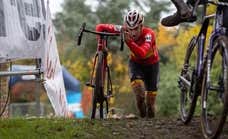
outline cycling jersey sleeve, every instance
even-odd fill
[[[122,26],[118,25],[110,24],[99,24],[97,25],[96,26],[96,31],[101,32],[118,33],[121,31]]]
[[[145,37],[144,42],[140,45],[139,45],[132,40],[131,40],[127,42],[126,42],[129,48],[134,54],[135,55],[139,58],[142,59],[144,59],[154,54],[154,49],[156,49],[155,46],[156,48],[155,44],[155,40],[154,35],[152,38],[152,34],[148,34],[148,35],[145,35]],[[148,37],[149,36],[149,39]]]

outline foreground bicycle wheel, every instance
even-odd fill
[[[214,139],[218,137],[221,133],[225,122],[228,110],[228,56],[228,39],[225,37],[219,37],[214,43],[212,52],[211,61],[211,62],[207,64],[211,64],[210,69],[206,68],[205,69],[205,73],[203,78],[202,95],[202,107],[201,124],[204,137],[210,139]]]
[[[106,110],[106,114],[108,111],[108,105],[104,92],[106,82],[105,78],[107,73],[106,68],[106,64],[104,60],[105,55],[101,52],[99,52],[97,58],[98,58],[96,67],[95,80],[95,85],[93,91],[92,108],[91,115],[91,119],[94,119],[98,114],[97,110],[99,113],[100,119],[102,119],[104,118],[104,105],[105,106]],[[106,102],[105,105],[104,102]]]
[[[186,124],[192,119],[196,105],[198,95],[196,93],[196,80],[195,63],[197,54],[195,49],[196,39],[197,38],[193,37],[190,42],[188,48],[186,52],[184,66],[181,72],[181,74],[179,80],[179,87],[181,92],[180,99],[180,112],[182,121]]]

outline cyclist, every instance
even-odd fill
[[[143,25],[144,19],[143,15],[136,10],[131,10],[124,16],[124,25],[104,24],[98,24],[95,30],[100,32],[104,31],[113,33],[122,32],[124,33],[125,42],[130,50],[129,73],[131,84],[132,89],[136,96],[137,107],[139,111],[141,117],[149,116],[147,118],[151,118],[155,116],[155,101],[157,93],[157,88],[159,73],[159,57],[158,52],[155,41],[155,34],[153,30]]]
[[[192,15],[192,7],[194,7],[194,5],[196,1],[197,0],[187,0],[186,4],[183,0],[171,0],[174,4],[177,10],[177,12],[172,15],[169,16],[164,18],[161,20],[161,24],[165,26],[175,26],[179,24],[179,23],[186,22],[192,22],[196,21],[196,16]],[[200,0],[200,4],[204,3],[203,2],[203,0]]]

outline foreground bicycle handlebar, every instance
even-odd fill
[[[78,46],[81,44],[81,40],[83,35],[83,31],[84,32],[90,33],[102,36],[120,36],[121,38],[121,45],[120,50],[123,51],[124,45],[124,39],[122,31],[121,33],[115,33],[101,32],[93,31],[86,29],[86,23],[83,23],[81,27],[80,26],[80,30],[78,36],[77,42]]]

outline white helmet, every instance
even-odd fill
[[[124,23],[126,24],[128,28],[133,29],[137,27],[142,24],[143,24],[144,20],[144,18],[142,14],[141,14],[136,10],[130,10],[127,14],[124,19]]]

